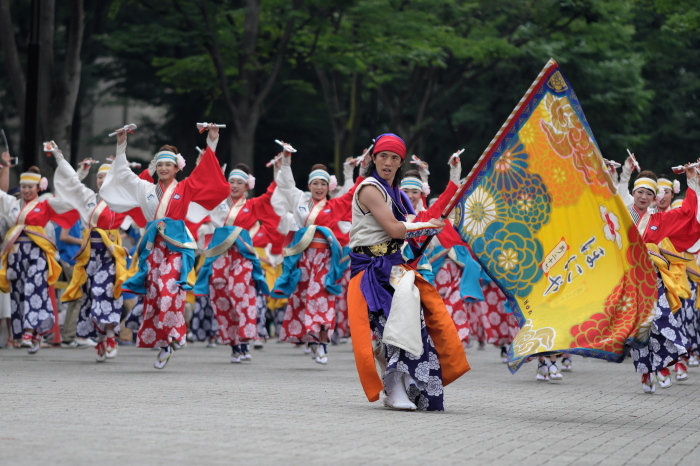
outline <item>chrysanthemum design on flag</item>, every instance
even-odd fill
[[[574,92],[554,61],[550,60],[472,170],[467,180],[468,186],[456,209],[457,226],[463,238],[469,243],[482,266],[508,296],[521,328],[509,351],[509,367],[514,373],[529,355],[565,352],[614,361],[622,361],[625,345],[638,345],[647,341],[653,306],[657,296],[656,275],[643,243],[605,168],[600,151]]]

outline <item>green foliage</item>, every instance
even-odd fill
[[[697,128],[700,62],[700,3],[688,0],[259,0],[257,21],[252,22],[247,0],[112,0],[104,5],[99,27],[91,37],[96,57],[85,68],[92,78],[84,80],[88,97],[103,82],[111,82],[110,92],[117,97],[166,108],[165,122],[151,122],[153,144],[161,143],[162,134],[172,135],[175,145],[194,146],[194,136],[186,135],[195,119],[213,119],[228,122],[230,135],[236,130],[231,119],[258,106],[259,124],[249,126],[257,146],[255,166],[263,187],[270,174],[262,166],[277,151],[272,139],[287,139],[300,149],[294,164],[299,176],[315,162],[324,162],[337,169],[341,157],[359,154],[372,136],[384,131],[395,131],[407,140],[411,151],[432,160],[432,183],[438,191],[447,179],[447,164],[440,162],[456,149],[465,147],[464,172],[476,160],[547,60],[554,57],[573,85],[605,157],[622,162],[628,147],[636,152],[644,166],[663,171],[672,163],[688,162],[700,140]],[[6,77],[0,77],[0,101],[5,119],[13,115]],[[26,27],[27,8],[17,9],[19,35]],[[220,54],[221,68],[217,67],[215,50]]]

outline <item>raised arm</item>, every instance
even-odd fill
[[[334,193],[330,194],[333,198],[340,197],[349,192],[354,185],[353,177],[355,165],[354,163],[347,163],[354,159],[348,158],[343,166],[344,185],[340,186]]]
[[[211,139],[214,134],[211,129],[207,141],[207,148],[202,155],[200,160],[188,178],[182,182],[191,201],[199,204],[207,210],[215,209],[230,194],[230,187],[222,171],[215,153],[218,140],[218,127],[215,139]]]
[[[621,175],[620,175],[618,184],[617,185],[617,192],[623,200],[624,204],[628,207],[634,203],[634,199],[630,192],[629,187],[629,182],[631,178],[633,167],[634,167],[632,159],[628,157],[623,166]]]
[[[277,185],[274,193],[271,198],[271,202],[277,215],[282,216],[287,213],[294,213],[300,201],[304,195],[304,192],[297,188],[291,168],[291,155],[282,157],[281,166],[275,180]]]
[[[86,217],[89,204],[95,204],[96,193],[81,183],[80,176],[66,160],[61,152],[53,153],[56,158],[58,165],[54,175],[55,198],[50,199],[51,206],[56,212],[61,213],[74,208],[80,212],[82,217]]]
[[[1,159],[3,167],[0,172],[0,188],[3,192],[7,192],[9,189],[9,175],[11,166],[10,161],[11,163],[11,158],[9,152],[2,152]]]
[[[154,219],[157,204],[155,185],[144,180],[132,172],[128,164],[125,152],[126,146],[126,135],[123,130],[118,136],[117,154],[110,168],[100,191],[101,196],[113,211],[121,213],[126,212],[137,207],[141,208],[147,220]]]

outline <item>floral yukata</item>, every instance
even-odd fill
[[[229,197],[215,209],[210,212],[211,223],[216,227],[213,237],[204,253],[206,260],[198,276],[195,293],[201,295],[208,295],[218,326],[219,335],[224,343],[233,346],[255,339],[259,333],[259,295],[266,296],[269,292],[259,260],[254,250],[251,238],[258,230],[260,221],[269,229],[277,229],[281,218],[276,215],[269,201],[276,186],[273,182],[264,195],[247,200],[244,196],[235,202]]]
[[[292,343],[319,343],[321,329],[328,330],[328,337],[332,338],[336,323],[336,298],[341,292],[340,281],[343,274],[340,263],[342,253],[341,247],[349,241],[352,198],[356,185],[340,197],[314,203],[310,194],[296,188],[287,156],[276,178],[277,186],[271,200],[276,213],[281,216],[291,213],[296,224],[292,229],[297,231],[291,243],[285,250],[284,272],[271,291],[274,298],[289,298],[279,335],[280,340]]]
[[[118,334],[123,304],[122,285],[127,276],[126,260],[129,254],[122,246],[119,228],[129,216],[139,227],[145,227],[146,221],[139,208],[123,213],[114,212],[100,196],[81,183],[78,175],[64,158],[58,158],[58,166],[54,178],[56,193],[62,200],[78,211],[85,228],[83,234],[83,242],[76,256],[76,263],[72,279],[62,298],[64,302],[76,300],[82,296],[86,297],[80,308],[76,332],[78,337],[101,339],[105,333],[107,325],[112,324]]]
[[[207,210],[215,209],[229,194],[230,188],[222,172],[215,154],[216,141],[207,140],[208,146],[190,176],[181,182],[174,180],[166,187],[137,177],[129,168],[125,153],[126,143],[117,147],[117,155],[108,173],[100,193],[111,209],[117,212],[124,212],[140,207],[148,223],[144,235],[137,248],[138,259],[134,259],[138,271],[124,285],[124,289],[143,296],[142,322],[137,335],[137,346],[142,347],[165,347],[172,343],[185,344],[187,330],[184,315],[187,290],[192,290],[192,284],[188,282],[188,276],[194,265],[194,251],[197,245],[184,223],[190,204],[195,202]]]
[[[700,226],[697,219],[698,212],[697,181],[689,178],[686,197],[681,208],[668,211],[632,216],[649,250],[649,256],[657,267],[658,273],[658,298],[654,311],[654,319],[651,326],[649,343],[646,347],[632,349],[631,354],[637,373],[648,374],[659,372],[680,359],[692,345],[691,341],[683,325],[683,315],[682,308],[692,295],[691,287],[686,274],[686,264],[689,259],[682,254],[687,251],[693,253],[697,252],[700,235]]]
[[[0,290],[10,293],[11,305],[11,324],[13,339],[21,339],[25,329],[33,329],[39,337],[50,332],[55,323],[54,310],[49,294],[49,286],[56,282],[61,272],[61,266],[55,261],[56,247],[46,235],[44,229],[48,222],[52,221],[64,228],[71,228],[79,218],[78,211],[66,209],[55,196],[44,200],[36,199],[28,203],[0,191],[0,214],[10,228],[5,237],[1,254],[2,266],[0,270]]]

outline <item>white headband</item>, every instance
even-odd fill
[[[411,189],[418,189],[427,197],[430,193],[430,189],[428,184],[423,182],[421,179],[415,177],[409,176],[402,180],[400,185],[400,189],[404,190]]]
[[[176,154],[171,151],[165,150],[159,152],[155,155],[156,163],[161,162],[169,162],[173,163],[181,170],[186,166],[185,161],[181,154]]]
[[[633,192],[640,188],[645,188],[650,190],[654,193],[657,193],[658,186],[656,181],[650,178],[642,177],[635,180],[633,188]]]
[[[233,179],[238,179],[242,180],[248,184],[248,189],[254,189],[255,183],[255,177],[246,173],[242,170],[238,169],[235,169],[230,172],[228,179],[230,181]]]
[[[337,186],[337,180],[335,176],[330,174],[326,171],[321,169],[317,169],[312,171],[309,175],[308,184],[315,180],[320,180],[324,181],[329,184],[329,191],[334,191]]]
[[[25,172],[20,175],[20,181],[19,179],[20,184],[36,184],[39,186],[39,190],[43,191],[47,189],[48,185],[48,180],[44,177],[39,174],[31,172]]]

